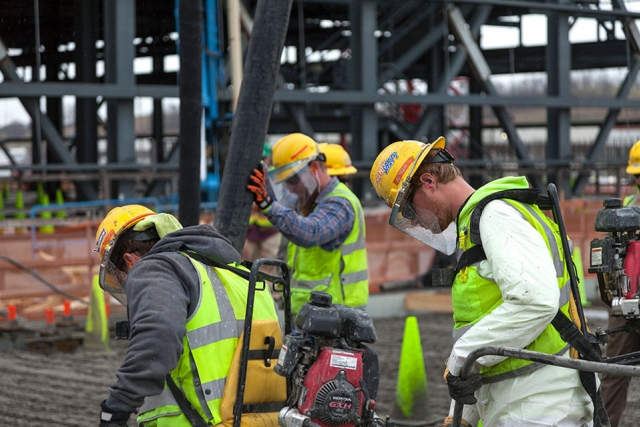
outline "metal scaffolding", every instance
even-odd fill
[[[408,0],[294,0],[268,133],[302,132],[311,135],[340,134],[360,172],[355,188],[364,201],[374,196],[368,182],[368,169],[379,151],[390,142],[402,139],[432,140],[445,134],[462,168],[476,186],[489,176],[505,172],[505,164],[527,174],[538,187],[553,180],[567,197],[583,194],[596,173],[610,168],[617,177],[627,158],[602,159],[612,131],[622,125],[637,126],[640,121],[640,100],[633,92],[640,66],[640,34],[636,23],[640,13],[628,10],[629,1],[571,0],[540,1],[484,0],[438,1]],[[78,200],[170,196],[180,175],[178,130],[164,127],[163,100],[180,98],[177,71],[165,68],[165,62],[179,54],[176,26],[177,1],[71,0],[38,3],[0,0],[3,16],[0,22],[0,98],[19,98],[32,120],[31,164],[0,166],[0,170],[11,170],[15,180],[28,172],[42,180],[68,180],[76,184]],[[214,0],[219,51],[213,52],[203,46],[204,58],[219,57],[223,68],[214,82],[217,90],[217,116],[211,125],[217,146],[207,152],[210,168],[223,167],[231,127],[233,94],[225,6]],[[623,68],[625,76],[614,94],[586,97],[572,90],[572,71]],[[537,94],[506,93],[497,86],[494,77],[513,74],[525,79],[539,72],[546,76]],[[517,45],[508,48],[482,49],[482,29],[491,26],[510,27],[521,34]],[[523,18],[533,14],[546,16],[546,47],[522,44]],[[571,43],[568,34],[579,19],[594,20],[598,28],[594,42]],[[134,99],[141,97],[153,98],[150,131],[137,130]],[[586,152],[576,152],[572,143],[572,131],[587,124],[598,129]],[[245,47],[251,33],[252,15],[258,0],[238,0]],[[524,128],[544,128],[543,155],[535,154],[521,135]],[[499,156],[491,153],[485,130],[500,129],[507,143]],[[143,137],[152,142],[152,157],[142,162],[136,154],[136,140]],[[75,118],[66,129],[62,97],[75,97]],[[151,71],[138,72],[133,64],[147,59]],[[451,82],[463,79],[467,90],[456,91]],[[577,117],[579,111],[598,111],[586,120]],[[106,142],[106,159],[100,162],[100,144]],[[0,135],[0,148],[12,141]],[[462,119],[456,121],[452,109],[461,113]]]

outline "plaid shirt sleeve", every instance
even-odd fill
[[[318,246],[325,250],[330,251],[335,249],[343,243],[350,233],[355,221],[355,213],[349,201],[342,197],[330,197],[322,200],[308,217],[301,216],[294,210],[283,206],[275,201],[265,212],[271,223],[288,239],[297,245],[306,248]]]

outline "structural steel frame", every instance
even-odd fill
[[[629,10],[623,0],[612,0],[610,11],[598,0],[513,1],[501,0],[419,1],[413,0],[294,0],[285,47],[297,49],[296,61],[282,63],[269,133],[303,132],[312,136],[323,133],[350,135],[349,149],[355,165],[362,170],[355,188],[363,199],[374,196],[365,174],[378,153],[386,144],[403,138],[430,141],[449,132],[445,107],[457,105],[468,106],[470,119],[466,131],[470,139],[467,156],[458,160],[461,168],[479,173],[488,166],[495,167],[499,161],[484,158],[482,131],[488,125],[483,108],[489,106],[506,136],[520,168],[527,170],[533,183],[541,189],[545,181],[556,181],[567,197],[582,194],[617,123],[621,109],[640,112],[640,100],[629,97],[640,70],[640,34],[636,22],[640,14]],[[0,70],[4,78],[0,85],[0,97],[18,97],[47,142],[47,160],[30,165],[2,167],[16,171],[63,172],[72,179],[75,172],[83,177],[75,182],[81,199],[147,196],[155,197],[166,191],[166,184],[180,175],[177,148],[166,154],[163,148],[162,99],[180,97],[176,73],[163,71],[163,59],[177,52],[175,40],[168,38],[175,1],[80,0],[56,2],[40,12],[20,9],[6,0],[0,0],[0,8],[9,12],[0,27]],[[479,39],[482,25],[521,26],[523,14],[543,14],[547,16],[547,46],[517,46],[509,49],[483,50]],[[614,97],[583,98],[571,94],[570,71],[621,66],[627,73]],[[515,107],[546,108],[547,143],[545,160],[533,160],[510,110]],[[134,100],[137,96],[153,98],[153,136],[158,154],[151,165],[136,164]],[[576,159],[571,146],[571,129],[578,125],[572,122],[571,110],[575,108],[607,109],[586,159]],[[499,93],[491,79],[494,75],[546,71],[546,96],[506,96]],[[571,44],[568,32],[579,17],[595,18],[607,37],[596,42]],[[76,135],[64,138],[60,117],[62,96],[76,96]],[[413,123],[382,115],[376,105],[416,105],[424,107]],[[429,84],[426,94],[391,93],[384,87],[389,81],[419,79]],[[448,94],[449,82],[458,75],[470,78],[470,94],[459,96]],[[47,77],[25,82],[20,71],[37,65],[40,53]],[[230,82],[222,80],[219,87],[220,112],[230,112],[231,98]],[[154,70],[148,75],[135,74],[132,64],[136,58],[152,56]],[[71,23],[76,33],[58,33],[48,23],[53,13]],[[332,51],[341,51],[341,59],[311,62],[306,52]],[[251,15],[257,0],[245,0],[241,2],[245,32],[250,35]],[[101,192],[97,173],[117,170],[109,194]],[[107,164],[98,164],[99,129],[106,129]],[[33,34],[8,22],[22,18],[30,26],[37,22],[40,18],[42,34]],[[62,80],[56,70],[68,63],[75,63],[76,78]],[[126,173],[137,171],[147,174],[144,189]],[[218,136],[222,144],[228,140],[228,124],[220,122]],[[96,113],[103,102],[107,108],[108,123],[103,123]],[[555,171],[571,166],[575,179]],[[98,77],[95,71],[98,63],[104,63],[105,75]],[[624,28],[625,38],[616,38],[616,24]],[[75,43],[71,51],[60,51],[56,46]],[[324,20],[337,24],[328,29],[318,24]],[[96,180],[86,180],[87,172],[96,172]],[[41,99],[46,99],[46,114],[39,108]],[[619,168],[627,159],[622,159],[612,166]],[[38,38],[43,49],[33,47]],[[12,49],[22,53],[10,56]]]

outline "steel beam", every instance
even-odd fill
[[[435,92],[442,95],[446,94],[451,80],[460,73],[467,59],[466,50],[462,49],[454,53],[450,66],[445,67],[446,74]],[[418,139],[434,126],[434,123],[438,118],[440,110],[429,105],[425,112],[413,131],[413,138]],[[473,37],[477,38],[479,34],[481,26],[486,22],[490,15],[492,10],[492,6],[480,6],[472,10],[472,17],[470,25],[470,30]]]
[[[458,7],[453,4],[449,6],[447,11],[452,32],[462,45],[467,52],[470,67],[478,80],[484,88],[485,92],[493,95],[497,95],[497,91],[489,78],[491,74],[489,67],[485,60],[479,47],[469,29],[469,27]],[[502,106],[493,106],[493,110],[517,155],[518,159],[521,161],[521,165],[527,167],[532,163],[529,155],[506,108]],[[533,186],[542,189],[543,187],[539,177],[530,174],[529,179]]]
[[[637,57],[640,52],[640,32],[634,20],[630,19],[624,19],[623,25],[629,38],[629,42],[634,53],[635,57],[624,80],[621,85],[616,96],[617,99],[626,99],[635,83],[636,78],[640,70],[640,59]],[[595,161],[600,155],[606,144],[608,137],[616,122],[620,111],[620,108],[610,108],[597,136],[587,155],[587,162]],[[581,194],[586,184],[589,177],[587,173],[581,172],[576,179],[572,190],[572,194],[577,195]],[[613,0],[613,5],[619,9],[625,11],[626,7],[622,0]]]
[[[569,39],[569,17],[566,13],[554,10],[547,14],[547,37],[548,41],[545,58],[547,74],[547,95],[558,96],[570,96],[571,46]],[[546,159],[572,159],[572,152],[570,136],[571,120],[569,107],[564,108],[549,108],[547,112],[548,132],[547,136]],[[547,176],[547,182],[555,183],[561,191],[565,193],[569,191],[568,185],[569,177],[565,174],[558,176],[550,172]],[[568,0],[559,0],[559,4],[567,4]]]
[[[133,98],[130,94],[134,92],[135,84],[135,78],[133,70],[133,62],[135,58],[134,46],[132,42],[135,37],[135,2],[112,0],[104,0],[105,54],[105,81],[119,86],[121,90],[129,91],[129,97],[120,99],[107,99],[107,162],[114,163],[136,164]],[[119,181],[113,188],[114,192],[110,195],[104,195],[105,198],[130,198],[135,196],[135,181]]]

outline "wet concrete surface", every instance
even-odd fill
[[[112,351],[94,351],[80,348],[72,353],[59,352],[48,354],[29,351],[0,351],[0,426],[65,426],[74,427],[98,426],[99,403],[107,396],[109,384],[115,380],[115,373],[124,357],[126,341],[112,341]],[[447,415],[450,402],[446,386],[442,379],[445,361],[449,353],[451,344],[450,332],[452,325],[451,315],[446,313],[417,314],[427,378],[428,392],[427,402],[421,403],[428,406],[428,425],[436,425]],[[381,417],[392,412],[405,322],[405,317],[374,319],[379,341],[373,345],[379,356],[381,371],[380,385],[376,409]],[[631,382],[627,410],[620,427],[636,426],[640,415],[640,379],[634,378]],[[592,327],[606,326],[606,319],[589,320]],[[130,426],[136,426],[135,421],[131,419]]]

